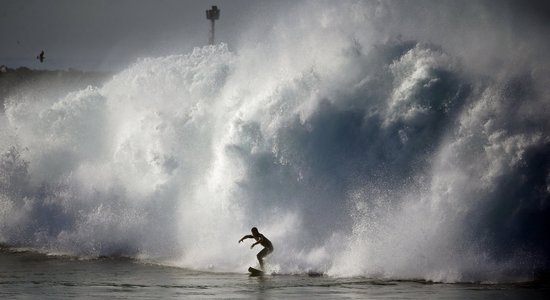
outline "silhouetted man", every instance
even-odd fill
[[[44,50],[40,51],[42,52],[37,56],[37,58],[42,64],[45,58],[44,54]]]
[[[256,244],[261,244],[264,248],[257,254],[257,258],[260,264],[262,271],[264,267],[263,258],[273,252],[273,246],[272,244],[263,234],[259,233],[258,229],[254,227],[251,229],[252,235],[246,235],[241,238],[238,242],[240,243],[244,240],[249,238],[253,238],[257,241],[255,243],[251,245],[251,250]]]

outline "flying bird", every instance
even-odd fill
[[[42,64],[45,58],[44,54],[44,50],[40,51],[42,52],[37,56],[37,58]]]

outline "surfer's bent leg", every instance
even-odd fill
[[[257,258],[260,264],[260,266],[263,270],[264,266],[263,258],[268,255],[273,251],[273,248],[264,248],[257,254]]]

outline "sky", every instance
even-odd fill
[[[241,38],[241,30],[256,18],[269,19],[272,12],[289,1],[254,1],[232,0],[200,1],[164,0],[155,1],[133,0],[58,0],[52,1],[30,0],[0,0],[0,63],[12,68],[20,66],[43,69],[74,69],[111,71],[120,69],[140,57],[165,55],[188,52],[195,47],[204,46],[208,41],[210,24],[205,15],[205,11],[216,4],[221,10],[221,18],[216,23],[216,41],[234,44]],[[41,65],[36,58],[41,50],[45,51],[46,61]]]
[[[0,0],[0,65],[6,65],[11,68],[22,66],[39,69],[75,69],[95,71],[118,71],[141,57],[160,56],[185,53],[207,44],[210,24],[205,15],[205,10],[216,4],[221,10],[221,18],[216,23],[216,42],[226,42],[231,49],[246,40],[249,46],[252,41],[269,40],[268,33],[276,22],[291,15],[298,16],[283,22],[299,22],[296,18],[307,18],[308,14],[295,13],[300,9],[317,9],[340,3],[340,1],[240,0],[191,1],[187,0],[58,0],[51,1],[33,0]],[[381,22],[373,23],[381,33],[424,41],[447,43],[452,48],[469,48],[474,52],[484,52],[497,53],[502,45],[507,43],[515,47],[516,40],[530,39],[529,44],[537,43],[548,49],[548,43],[544,37],[550,30],[550,1],[541,0],[521,1],[422,1],[354,1],[371,7],[388,6],[391,14],[380,18]],[[42,49],[47,59],[41,64],[36,58]],[[497,48],[483,48],[487,44]]]

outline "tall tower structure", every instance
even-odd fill
[[[206,10],[206,18],[211,21],[211,25],[209,43],[211,45],[213,45],[215,40],[214,38],[215,36],[215,20],[218,20],[220,15],[220,10],[216,7],[218,6],[212,6],[211,10]]]

